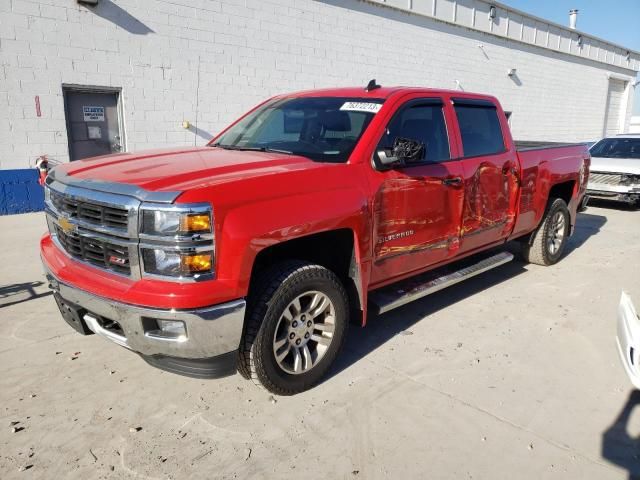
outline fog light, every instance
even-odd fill
[[[184,342],[187,338],[186,329],[184,321],[156,319],[157,329],[150,330],[145,332],[145,336],[157,339],[179,342]]]

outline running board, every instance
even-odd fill
[[[479,260],[477,256],[472,261],[466,260],[447,266],[445,272],[441,269],[425,273],[369,293],[369,300],[379,315],[436,292],[504,264],[513,260],[514,255],[507,252],[501,252]]]

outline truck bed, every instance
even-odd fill
[[[573,143],[565,142],[532,141],[524,140],[513,140],[517,151],[523,151],[543,149],[552,148],[574,146],[587,145],[587,142],[577,142]]]

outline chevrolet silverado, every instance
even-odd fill
[[[204,146],[118,154],[58,165],[47,174],[45,185],[46,216],[49,230],[41,239],[41,259],[63,318],[81,334],[96,333],[140,355],[147,363],[169,371],[201,378],[219,377],[237,372],[277,394],[294,394],[316,385],[329,370],[343,343],[349,321],[365,326],[368,311],[380,314],[512,260],[505,243],[519,240],[526,261],[549,266],[560,260],[575,225],[578,208],[584,196],[591,158],[584,144],[516,146],[500,103],[492,96],[424,88],[381,87],[372,80],[367,87],[315,90],[274,97],[257,106]]]

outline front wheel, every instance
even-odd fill
[[[274,393],[281,395],[291,395],[308,389],[318,383],[327,372],[337,355],[344,340],[349,319],[349,311],[346,291],[335,274],[322,266],[299,261],[288,261],[262,274],[251,296],[245,331],[239,353],[239,372]]]
[[[537,230],[533,233],[528,242],[522,245],[523,256],[526,261],[536,264],[546,266],[552,265],[558,262],[565,250],[569,235],[570,223],[570,214],[566,203],[561,199],[554,199],[550,204],[547,209],[540,225]]]

